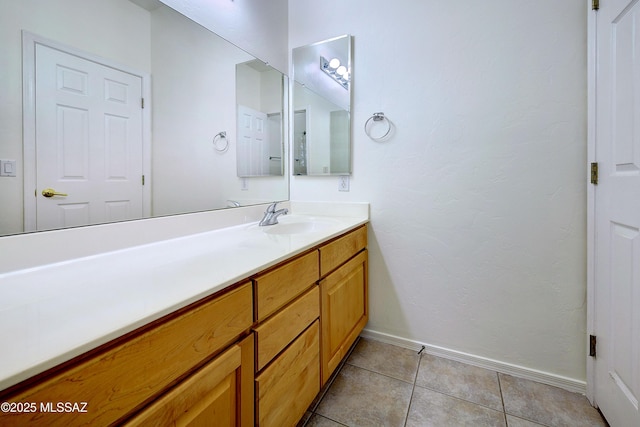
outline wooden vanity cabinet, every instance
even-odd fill
[[[182,310],[87,354],[25,385],[13,387],[8,393],[2,392],[1,401],[32,403],[38,405],[35,413],[0,413],[0,426],[25,426],[109,425],[124,422],[138,411],[142,410],[138,423],[153,419],[159,408],[166,409],[168,418],[179,418],[189,403],[195,402],[208,407],[203,413],[213,410],[220,412],[225,398],[210,395],[216,393],[236,398],[227,405],[228,416],[246,426],[253,425],[253,338],[249,335],[253,320],[252,283],[245,284]],[[58,402],[86,403],[85,412],[42,411],[42,405],[50,404],[55,411]],[[204,381],[203,376],[223,365],[225,377]],[[237,343],[241,337],[250,337]],[[147,410],[142,409],[151,403]]]
[[[254,328],[256,340],[256,424],[262,427],[296,425],[320,390],[335,370],[368,321],[367,272],[367,230],[365,225],[318,247],[315,250],[282,265],[264,275],[256,276],[256,311],[259,322]]]
[[[291,426],[297,423],[336,368],[367,322],[367,226],[363,226],[280,264],[226,290],[193,304],[22,383],[0,392],[0,401],[46,404],[55,406],[58,402],[87,403],[86,412],[47,412],[39,409],[33,413],[0,413],[0,426],[110,425],[119,424],[134,426],[176,425],[187,426],[212,425],[221,426]]]
[[[368,276],[367,271],[368,253],[366,249],[367,242],[366,225],[356,230],[319,248],[321,269],[324,278],[319,282],[321,298],[321,323],[322,349],[321,358],[322,386],[326,383],[362,330],[368,321]]]
[[[295,425],[301,418],[306,410],[320,390],[320,336],[319,317],[320,297],[317,282],[319,278],[319,264],[318,251],[314,250],[255,278],[256,311],[259,322],[253,329],[256,340],[256,373],[255,384],[256,406],[256,424],[262,427]]]

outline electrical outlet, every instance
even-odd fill
[[[246,178],[241,178],[241,191],[248,191],[248,183]]]
[[[347,192],[349,191],[350,183],[350,178],[347,174],[347,176],[339,176],[338,190],[340,191]]]

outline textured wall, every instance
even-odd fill
[[[291,199],[371,201],[370,329],[581,381],[585,380],[586,204],[586,3],[582,0],[533,2],[521,0],[492,0],[480,2],[452,2],[447,0],[351,1],[289,1],[289,48],[347,33],[354,35],[353,171],[350,193],[337,192],[337,178],[292,177]],[[362,128],[369,115],[382,110],[395,123],[395,133],[387,143],[376,143],[367,138]]]

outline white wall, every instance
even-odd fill
[[[354,35],[353,172],[350,192],[337,192],[337,178],[292,177],[291,200],[371,201],[370,266],[370,330],[513,364],[581,382],[585,380],[586,184],[586,3],[582,0],[534,2],[519,0],[494,0],[460,3],[447,0],[349,1],[289,1],[289,48],[347,33]],[[382,110],[395,124],[394,136],[386,143],[371,142],[362,127],[371,114]]]

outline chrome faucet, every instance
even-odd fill
[[[270,204],[265,212],[263,219],[259,222],[259,226],[265,226],[278,224],[278,220],[277,218],[281,215],[285,215],[288,213],[288,209],[284,208],[276,211],[276,207],[278,202],[273,202],[275,203]]]

